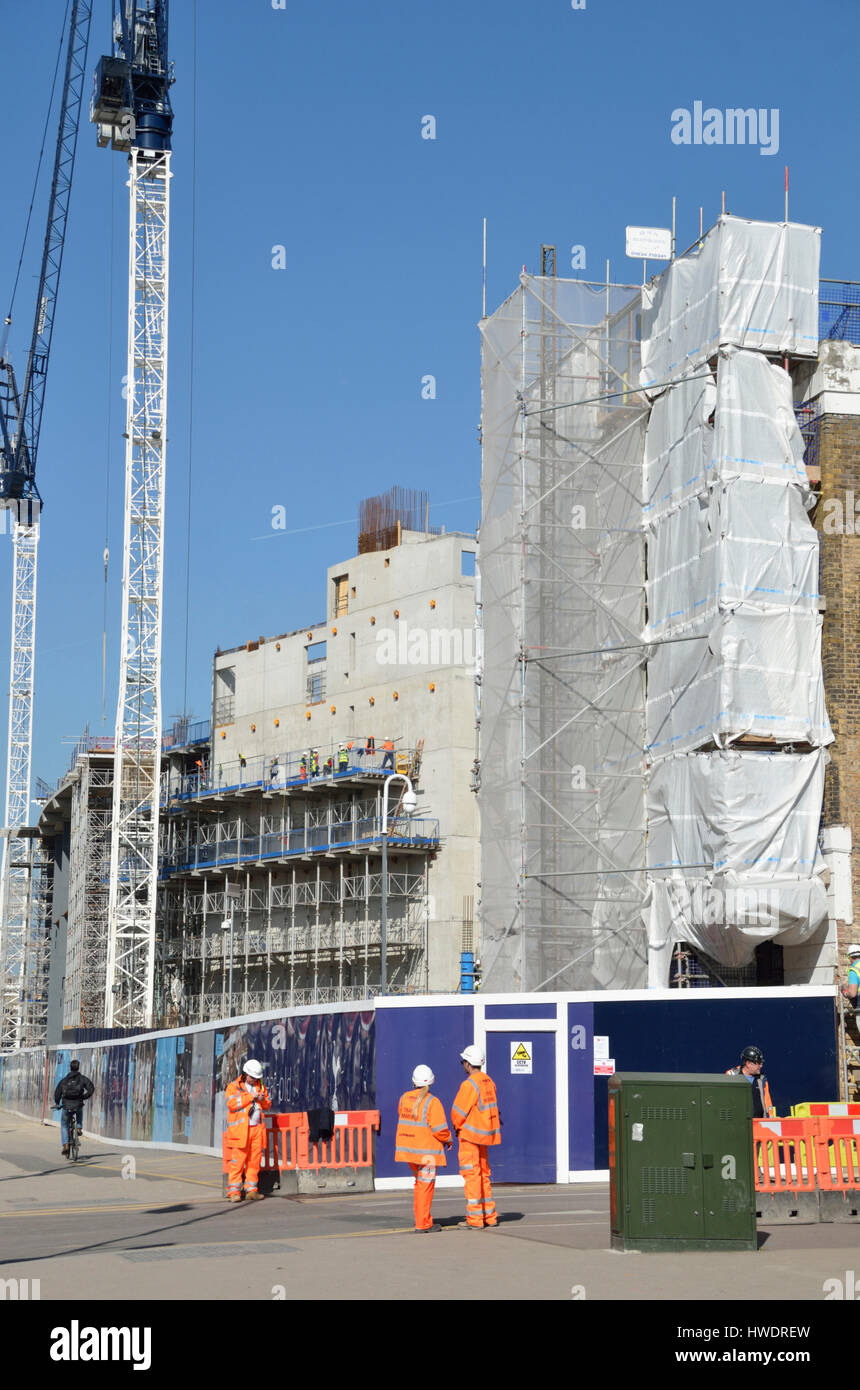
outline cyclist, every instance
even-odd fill
[[[76,1112],[77,1126],[80,1131],[82,1106],[94,1093],[94,1083],[80,1071],[80,1061],[71,1060],[69,1073],[59,1081],[55,1089],[54,1098],[55,1107],[60,1108],[62,1113],[61,1119],[62,1155],[69,1157],[69,1112]]]

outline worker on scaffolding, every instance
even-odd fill
[[[848,947],[849,966],[848,970],[847,983],[841,987],[841,993],[853,1006],[855,1010],[860,1010],[860,1003],[857,998],[860,994],[860,945],[853,944]]]
[[[244,1197],[249,1200],[261,1200],[263,1195],[258,1190],[258,1176],[266,1145],[267,1133],[264,1114],[272,1104],[262,1080],[263,1070],[260,1062],[252,1059],[245,1062],[239,1078],[228,1085],[226,1092],[227,1123],[226,1142],[230,1155],[227,1196],[231,1202],[241,1202],[243,1194],[243,1172],[244,1176]]]
[[[320,772],[319,751],[316,747],[311,752],[311,760],[310,767],[311,777],[318,777]]]
[[[338,773],[343,773],[348,770],[349,762],[349,753],[346,744],[340,743],[338,747],[337,761]]]
[[[383,755],[382,770],[390,769],[394,771],[394,743],[390,738],[386,738],[382,744]]]
[[[773,1118],[777,1115],[771,1097],[767,1080],[763,1072],[764,1060],[762,1050],[753,1044],[744,1048],[741,1054],[740,1065],[726,1070],[726,1075],[740,1075],[746,1077],[753,1089],[753,1118]]]

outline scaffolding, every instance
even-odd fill
[[[481,326],[483,337],[482,418],[483,449],[480,563],[483,633],[480,715],[481,897],[482,979],[485,990],[635,986],[645,981],[646,956],[641,915],[645,838],[643,771],[645,691],[643,662],[644,552],[641,525],[641,464],[647,401],[638,391],[640,294],[634,286],[587,283],[523,274],[518,290]]]
[[[67,945],[66,952],[66,986],[64,994],[64,1027],[101,1026],[104,1016],[108,931],[110,836],[114,769],[113,764],[112,740],[101,740],[112,747],[109,751],[88,751],[88,740],[83,740],[77,751],[71,775],[70,871]]]
[[[832,738],[823,699],[816,535],[806,514],[814,501],[793,409],[789,364],[818,354],[818,229],[722,216],[694,249],[641,289],[528,276],[497,312],[483,322],[481,593],[483,648],[480,682],[481,925],[484,987],[495,990],[620,988],[669,983],[674,945],[688,942],[722,968],[747,972],[758,944],[805,945],[827,923],[822,858],[817,844],[826,745]]]
[[[166,1026],[177,1026],[263,1010],[368,998],[378,988],[381,964],[381,875],[378,862],[367,853],[360,862],[322,862],[279,869],[247,868],[232,877],[240,890],[233,930],[225,929],[230,920],[231,901],[222,877],[163,883],[159,910],[161,982],[157,1011]],[[421,993],[427,990],[427,947],[429,903],[426,860],[413,868],[388,871],[387,953],[389,990],[394,993]],[[229,994],[231,938],[233,962],[233,994]]]

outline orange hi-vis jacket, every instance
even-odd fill
[[[488,1146],[501,1144],[501,1128],[495,1086],[489,1076],[482,1072],[473,1072],[462,1082],[452,1107],[452,1122],[460,1138],[476,1145]]]
[[[452,1140],[442,1104],[439,1099],[429,1094],[422,1100],[418,1090],[411,1090],[401,1096],[398,1107],[398,1122],[395,1140],[395,1161],[417,1164],[429,1161],[438,1166],[447,1166],[444,1145]]]
[[[763,1118],[776,1118],[776,1110],[771,1097],[767,1080],[761,1073],[758,1077],[752,1078],[752,1085],[757,1088],[761,1100],[763,1111]],[[738,1066],[726,1070],[726,1075],[743,1075],[742,1066]]]
[[[270,1110],[271,1101],[266,1090],[262,1084],[257,1095],[246,1089],[240,1078],[229,1084],[226,1091],[227,1122],[226,1139],[228,1144],[247,1147],[251,1126],[249,1122],[249,1112],[255,1101],[262,1111]],[[265,1133],[265,1124],[261,1119],[261,1124]]]

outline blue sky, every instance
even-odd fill
[[[667,225],[677,196],[679,250],[717,216],[723,188],[731,213],[775,220],[782,218],[784,164],[791,167],[791,217],[823,227],[822,275],[860,279],[856,154],[859,117],[844,55],[857,54],[860,14],[856,0],[724,0],[718,7],[638,0],[531,0],[439,0],[434,4],[290,0],[278,11],[269,0],[173,0],[170,49],[175,65],[167,547],[163,686],[165,722],[183,710],[207,716],[213,650],[315,621],[324,614],[324,568],[354,553],[358,502],[397,483],[430,490],[433,523],[473,530],[479,519],[481,219],[489,222],[488,302],[491,310],[514,288],[522,264],[536,271],[541,242],[557,244],[559,274],[569,273],[571,246],[586,247],[586,278],[601,278],[609,256],[614,280],[639,282],[642,264],[624,258],[624,225]],[[68,738],[113,731],[119,646],[127,271],[127,199],[123,156],[98,149],[88,120],[81,132],[38,466],[45,507],[40,558],[33,772],[53,782],[69,762]],[[27,209],[65,0],[23,5],[0,0],[0,115],[5,133],[0,227],[0,310],[6,310]],[[779,109],[779,152],[769,157],[754,147],[677,146],[670,139],[672,110],[706,106]],[[11,337],[18,364],[29,335],[47,191],[43,186]],[[106,723],[101,724],[106,479],[110,478]],[[89,68],[109,49],[110,4],[94,0]],[[0,624],[8,622],[12,542],[0,535]],[[8,629],[0,626],[0,713],[5,747]],[[185,617],[186,535],[191,531],[190,607]],[[290,534],[271,530],[272,508],[283,505]],[[421,400],[421,377],[436,377],[436,400]],[[285,246],[287,270],[272,270],[272,247]],[[425,115],[436,117],[436,140],[420,138]],[[196,256],[192,256],[192,194],[196,187]],[[197,110],[193,106],[196,13]]]

